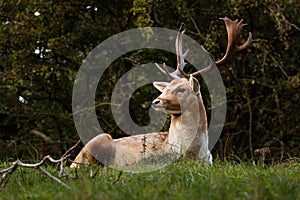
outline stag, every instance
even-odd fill
[[[154,82],[153,85],[162,93],[152,103],[153,108],[171,115],[171,122],[168,132],[161,132],[136,135],[117,139],[113,139],[109,134],[100,134],[89,141],[77,156],[71,165],[72,168],[78,168],[84,166],[101,162],[106,165],[110,165],[121,166],[136,163],[140,161],[157,155],[161,156],[166,154],[173,153],[180,156],[198,159],[208,164],[212,164],[212,156],[208,148],[207,117],[200,90],[200,85],[196,77],[209,71],[215,66],[220,66],[232,60],[236,54],[248,48],[252,42],[252,36],[250,32],[248,39],[243,45],[239,46],[237,44],[242,29],[245,24],[237,20],[233,21],[226,17],[221,19],[225,22],[228,38],[228,42],[226,52],[222,59],[215,62],[211,62],[206,68],[190,74],[184,72],[185,63],[184,59],[188,51],[183,54],[182,47],[182,38],[185,31],[183,24],[179,29],[175,43],[177,59],[177,67],[175,71],[170,73],[165,65],[161,66],[156,64],[160,71],[173,79],[171,82]]]

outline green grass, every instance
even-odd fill
[[[189,161],[179,161],[172,164],[160,170],[147,173],[133,174],[124,172],[116,183],[120,171],[109,168],[102,168],[93,180],[89,176],[89,170],[85,169],[78,171],[78,179],[61,179],[72,188],[68,189],[57,183],[53,182],[36,170],[18,168],[10,177],[8,182],[4,188],[0,188],[0,199],[103,199],[230,199],[278,199],[282,200],[287,199],[300,199],[300,162],[295,162],[273,165],[266,167],[255,166],[247,164],[216,163],[212,166],[204,166],[200,163]],[[58,171],[52,166],[45,167],[53,174],[58,175]],[[8,165],[1,165],[1,170]]]

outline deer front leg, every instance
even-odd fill
[[[210,150],[208,148],[208,136],[206,132],[205,134],[201,134],[200,137],[201,144],[199,152],[198,157],[202,162],[203,160],[206,164],[210,164],[214,163],[212,161],[212,156]]]

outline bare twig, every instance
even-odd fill
[[[74,146],[73,146],[65,152],[61,158],[65,157],[67,155],[77,147],[81,141],[82,140],[78,140]]]
[[[117,178],[113,183],[114,184],[116,184],[119,180],[123,172],[121,170]]]
[[[143,144],[142,145],[143,150],[142,150],[141,154],[142,152],[143,156],[144,158],[146,154],[146,150],[147,146],[146,143],[147,139],[145,135],[142,139]]]
[[[247,103],[249,111],[249,144],[251,156],[252,162],[254,163],[253,149],[252,144],[252,113],[251,102],[249,98],[247,98],[248,103],[247,101]]]
[[[49,172],[42,167],[40,166],[37,168],[44,174],[53,180],[57,182],[65,187],[69,189],[71,189],[71,187],[63,182],[61,180],[54,176]]]
[[[93,169],[91,165],[90,168],[90,178],[94,179],[97,174],[98,173],[100,169],[99,170],[99,165],[97,168],[94,174],[93,173]]]
[[[57,160],[54,159],[49,155],[44,157],[43,158],[40,162],[32,164],[24,163],[18,159],[9,167],[0,171],[1,176],[0,179],[0,184],[4,187],[7,182],[8,181],[4,181],[8,178],[8,174],[12,174],[18,167],[30,168],[37,169],[47,176],[51,179],[62,185],[67,188],[70,189],[70,186],[69,186],[56,177],[54,176],[49,172],[45,170],[42,166],[45,162],[46,161],[48,160],[53,163],[60,163],[61,171],[63,171],[63,162],[70,156],[68,155],[64,156]]]
[[[67,175],[69,177],[73,178],[73,179],[77,177],[70,174],[72,173],[70,173],[66,170],[65,170],[63,166],[64,166],[64,162],[63,158],[65,157],[69,157],[70,156],[70,152],[74,150],[79,144],[81,141],[82,140],[78,140],[75,145],[74,145],[66,151],[63,155],[62,157],[61,155],[61,160],[62,160],[60,164],[60,168],[59,177],[64,177],[62,176]]]

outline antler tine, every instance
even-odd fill
[[[215,64],[216,63],[212,61],[214,60],[211,60],[208,66],[203,69],[202,69],[191,74],[193,77],[196,77],[207,72],[211,70]]]
[[[242,45],[241,46],[237,46],[237,42],[240,36],[240,33],[243,27],[248,24],[242,24],[243,20],[238,21],[238,20],[233,21],[226,17],[224,18],[219,18],[223,20],[224,20],[226,27],[228,38],[228,42],[226,52],[222,59],[216,62],[216,65],[222,65],[231,60],[232,60],[235,55],[241,51],[247,49],[251,44],[253,40],[252,39],[252,35],[250,31],[249,33],[248,40]]]
[[[184,76],[185,78],[189,78],[189,75],[184,72],[183,70],[185,66],[184,58],[186,57],[188,50],[184,53],[182,53],[182,38],[185,31],[184,24],[185,23],[182,23],[178,33],[177,36],[175,45],[177,58],[177,68],[175,72],[178,76],[180,74]]]
[[[175,77],[172,75],[173,74],[169,72],[164,62],[163,64],[163,68],[161,67],[156,63],[155,62],[156,67],[163,73],[170,77],[172,79],[177,79],[177,77]]]
[[[164,63],[163,67],[159,66],[156,62],[155,64],[158,68],[159,70],[173,79],[179,79],[181,75],[187,78],[190,76],[183,71],[185,64],[184,59],[185,58],[188,52],[188,50],[187,49],[185,53],[182,53],[182,37],[185,31],[184,24],[185,23],[182,23],[179,30],[177,34],[175,45],[176,52],[177,58],[177,68],[174,72],[170,73],[167,69],[166,65]]]

